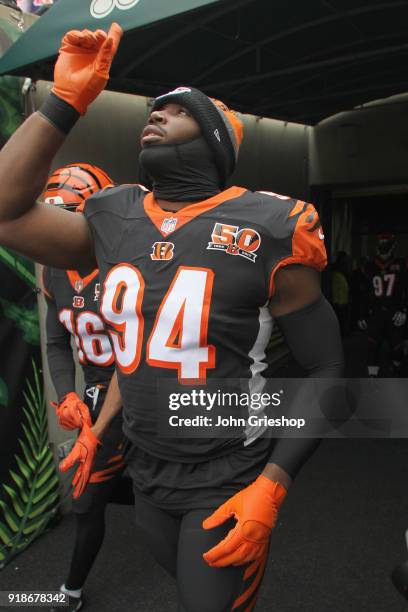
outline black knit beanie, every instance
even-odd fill
[[[177,89],[157,97],[153,102],[152,111],[160,110],[165,104],[174,102],[184,106],[191,114],[200,126],[202,134],[213,152],[222,183],[225,184],[235,167],[242,138],[242,124],[235,114],[222,103],[209,97],[199,90],[192,87],[178,87]]]

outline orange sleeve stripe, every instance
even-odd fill
[[[271,274],[269,286],[269,297],[273,296],[275,290],[274,283],[274,278],[277,271],[281,268],[291,264],[298,264],[303,265],[307,267],[312,267],[320,272],[324,269],[327,264],[327,258],[324,264],[320,265],[313,261],[307,261],[302,257],[297,257],[291,256],[282,260],[276,265]]]
[[[299,216],[292,238],[292,255],[280,260],[274,268],[271,273],[269,285],[269,298],[274,294],[274,278],[277,271],[283,267],[292,264],[299,264],[316,269],[320,272],[324,269],[327,264],[327,255],[323,239],[319,237],[321,230],[319,219],[314,207],[310,204],[306,208]],[[305,203],[298,201],[289,216],[292,216],[293,210],[299,212],[305,205]]]
[[[289,215],[289,217],[291,217],[301,212],[302,210],[305,206],[305,202],[301,200],[297,200],[296,204],[295,205],[291,211]]]

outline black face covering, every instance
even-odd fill
[[[148,175],[156,199],[178,202],[187,202],[202,201],[215,195],[221,191],[219,175],[212,152],[202,136],[186,143],[169,145],[153,145],[147,146],[140,152],[139,161],[142,176]]]

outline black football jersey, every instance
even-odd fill
[[[169,408],[159,403],[156,382],[169,377],[179,381],[181,393],[187,389],[184,385],[203,384],[209,379],[249,379],[250,390],[262,390],[262,372],[266,369],[265,350],[274,324],[267,305],[274,288],[274,273],[283,265],[298,263],[321,270],[327,264],[322,229],[315,208],[310,204],[270,193],[252,192],[235,186],[207,200],[190,205],[177,212],[165,212],[159,207],[152,194],[139,185],[125,185],[100,192],[86,201],[83,211],[91,227],[101,279],[101,312],[107,324],[114,349],[124,409],[123,413],[125,434],[136,444],[151,455],[174,461],[194,461],[199,457],[215,456],[227,441],[210,439],[197,441],[159,437],[157,427],[158,412]]]
[[[60,324],[74,337],[79,362],[82,366],[86,385],[105,384],[109,382],[114,370],[114,355],[109,336],[105,328],[105,324],[99,312],[100,283],[98,270],[93,271],[85,277],[81,277],[77,271],[68,271],[51,268],[44,268],[43,277],[43,287],[46,297],[55,303],[57,316]]]
[[[368,297],[369,305],[370,309],[385,308],[396,311],[406,306],[407,292],[407,264],[404,259],[399,258],[385,262],[375,259],[366,263],[363,271],[365,275],[368,288]]]

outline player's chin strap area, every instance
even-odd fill
[[[175,145],[156,145],[144,148],[139,155],[139,164],[142,172],[150,177],[153,191],[156,199],[178,202],[190,202],[204,200],[213,196],[220,192],[220,179],[212,152],[202,136],[191,141]]]

